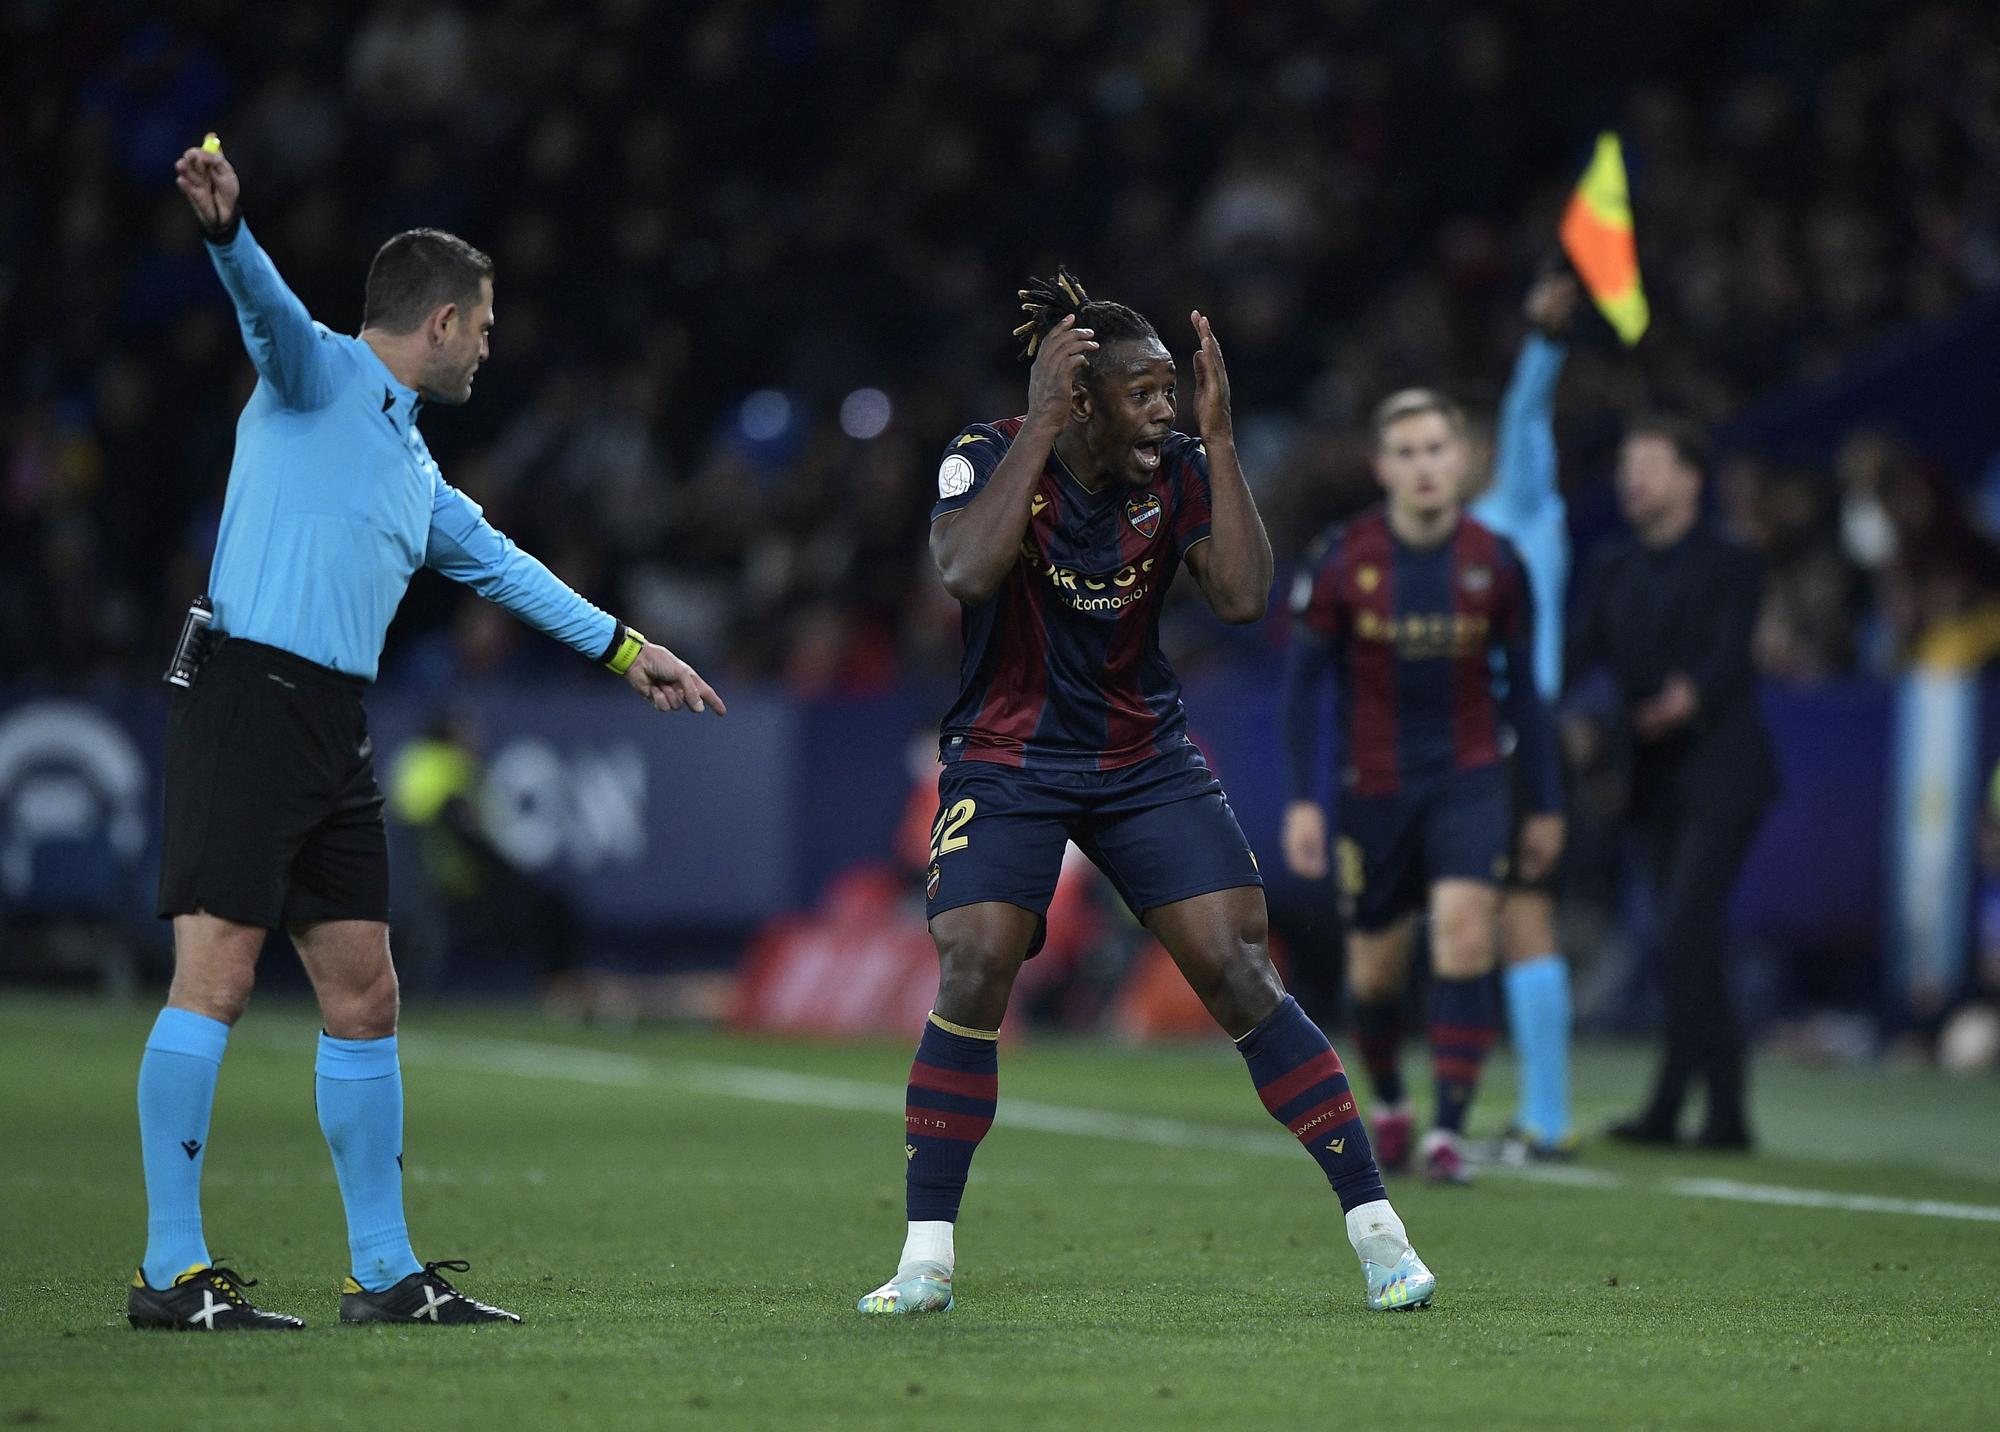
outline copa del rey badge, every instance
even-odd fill
[[[1162,504],[1158,495],[1151,493],[1127,499],[1126,514],[1132,526],[1144,538],[1151,540],[1158,531],[1162,514]]]

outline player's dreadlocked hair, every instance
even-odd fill
[[[1067,269],[1059,266],[1056,279],[1030,279],[1029,286],[1018,290],[1022,309],[1029,315],[1027,321],[1012,331],[1024,341],[1019,361],[1032,362],[1042,342],[1066,316],[1075,316],[1078,326],[1092,329],[1101,350],[1118,341],[1151,339],[1158,342],[1158,334],[1149,321],[1132,308],[1113,302],[1090,299],[1082,284]]]

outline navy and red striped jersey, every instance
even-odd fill
[[[1029,497],[1030,515],[1019,559],[992,598],[962,607],[964,647],[959,691],[940,732],[942,760],[976,759],[1015,767],[1108,770],[1137,763],[1185,740],[1186,721],[1178,678],[1159,648],[1159,620],[1165,596],[1187,550],[1211,532],[1207,454],[1196,440],[1175,431],[1164,442],[1159,469],[1143,488],[1112,481],[1093,492],[1053,452]],[[964,428],[949,446],[940,469],[934,521],[967,505],[981,491],[1026,420],[1018,417]]]
[[[1335,677],[1336,731],[1343,788],[1363,796],[1390,795],[1437,775],[1492,766],[1518,741],[1536,811],[1561,808],[1553,729],[1532,677],[1533,604],[1522,565],[1509,543],[1467,515],[1447,538],[1426,550],[1408,545],[1395,535],[1381,507],[1324,537],[1299,573],[1293,590],[1293,648],[1286,701],[1295,797],[1309,798],[1317,729],[1317,683],[1326,673]]]

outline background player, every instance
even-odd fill
[[[1025,416],[966,427],[945,450],[930,549],[947,590],[963,604],[961,691],[942,727],[940,805],[927,880],[930,928],[940,956],[940,987],[911,1071],[906,1112],[907,1238],[894,1278],[859,1300],[863,1313],[941,1312],[952,1306],[954,1227],[972,1157],[997,1108],[997,1036],[1020,965],[1037,950],[1067,841],[1076,841],[1165,946],[1218,1023],[1236,1040],[1267,1109],[1305,1143],[1338,1194],[1375,1310],[1425,1304],[1436,1287],[1389,1205],[1339,1057],[1281,984],[1266,951],[1267,918],[1260,875],[1218,781],[1188,737],[1178,680],[1158,647],[1158,621],[1166,592],[1183,561],[1222,620],[1248,623],[1264,615],[1273,571],[1268,540],[1235,454],[1227,373],[1208,321],[1197,311],[1196,399],[1202,442],[1175,431],[1175,363],[1150,323],[1125,305],[1092,301],[1067,273],[1021,292],[1029,318],[1017,331],[1033,364]]]
[[[1435,1125],[1422,1144],[1427,1177],[1455,1183],[1467,1177],[1460,1135],[1495,1027],[1490,984],[1500,883],[1507,873],[1512,799],[1503,755],[1505,727],[1513,728],[1534,815],[1561,810],[1553,728],[1531,675],[1532,601],[1521,566],[1506,543],[1461,510],[1467,446],[1460,413],[1433,392],[1409,389],[1387,399],[1376,412],[1376,469],[1388,502],[1329,535],[1294,588],[1294,638],[1287,669],[1284,722],[1293,788],[1284,823],[1285,859],[1297,875],[1318,879],[1327,873],[1326,814],[1314,794],[1320,684],[1334,676],[1341,771],[1339,877],[1349,916],[1348,972],[1364,1059],[1385,1109],[1374,1121],[1384,1167],[1398,1168],[1408,1157],[1411,1121],[1397,1064],[1412,915],[1428,896],[1434,983],[1432,1037],[1437,1099]],[[1495,657],[1505,697],[1495,690]]]
[[[1534,603],[1533,662],[1536,688],[1550,707],[1561,697],[1566,589],[1571,562],[1566,507],[1557,482],[1557,456],[1552,417],[1556,388],[1567,356],[1566,337],[1581,290],[1565,269],[1538,278],[1527,295],[1523,312],[1531,325],[1500,406],[1491,465],[1468,464],[1467,502],[1473,516],[1512,545],[1524,565]],[[1562,813],[1534,811],[1516,760],[1514,855],[1500,903],[1499,945],[1509,1026],[1519,1070],[1516,1112],[1507,1151],[1534,1158],[1566,1157],[1575,1146],[1569,1087],[1569,1048],[1572,1012],[1569,972],[1556,936],[1555,887],[1565,835]]]
[[[315,323],[241,221],[237,172],[217,149],[188,149],[176,163],[177,183],[202,225],[210,258],[231,299],[259,380],[240,418],[211,577],[215,630],[227,639],[172,704],[167,745],[159,914],[174,920],[174,980],[139,1067],[138,1106],[148,1210],[148,1246],[126,1296],[132,1326],[218,1331],[301,1327],[299,1319],[255,1309],[233,1270],[212,1266],[201,1221],[200,1184],[216,1083],[231,1028],[247,1005],[267,932],[286,926],[312,981],[324,1021],[316,1065],[315,1102],[347,1215],[351,1264],[339,1307],[343,1322],[519,1322],[519,1317],[459,1294],[438,1270],[462,1263],[418,1262],[411,1249],[402,1200],[403,1092],[396,1038],[399,987],[389,948],[387,839],[361,692],[376,675],[387,626],[417,566],[430,565],[617,672],[662,710],[724,708],[694,669],[589,603],[484,521],[480,508],[444,481],[416,424],[423,402],[467,402],[493,323],[492,262],[460,238],[419,229],[389,239],[370,264],[360,335],[340,336]]]

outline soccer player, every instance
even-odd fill
[[[1511,544],[1522,560],[1534,602],[1533,660],[1535,685],[1551,707],[1562,695],[1563,629],[1570,551],[1565,504],[1558,486],[1552,415],[1555,392],[1566,358],[1566,335],[1580,296],[1577,282],[1566,270],[1543,275],[1531,287],[1523,307],[1530,327],[1500,408],[1491,467],[1468,466],[1467,502],[1472,515]],[[1569,1089],[1570,980],[1556,934],[1554,890],[1566,833],[1562,813],[1535,811],[1524,780],[1525,763],[1515,760],[1513,854],[1499,909],[1499,947],[1507,1013],[1519,1070],[1517,1112],[1506,1143],[1507,1153],[1532,1160],[1569,1157],[1575,1141]]]
[[[1437,1112],[1420,1150],[1429,1180],[1465,1182],[1463,1124],[1496,1028],[1490,985],[1500,884],[1508,874],[1512,803],[1504,750],[1511,727],[1534,816],[1561,810],[1553,727],[1531,674],[1532,600],[1520,563],[1504,540],[1461,511],[1467,448],[1460,411],[1430,390],[1405,390],[1377,410],[1375,468],[1387,502],[1327,536],[1294,586],[1295,623],[1283,703],[1293,796],[1285,811],[1283,842],[1288,866],[1306,879],[1323,877],[1328,865],[1326,817],[1314,791],[1321,686],[1334,676],[1342,783],[1337,868],[1349,919],[1348,970],[1363,1058],[1384,1110],[1374,1122],[1385,1168],[1407,1163],[1413,1122],[1398,1063],[1402,1000],[1414,913],[1427,902],[1434,981],[1431,1025]]]
[[[908,1078],[905,1143],[908,1234],[893,1278],[858,1301],[862,1313],[907,1315],[951,1308],[955,1224],[974,1151],[996,1114],[998,1034],[1018,970],[1039,949],[1066,842],[1074,840],[1169,951],[1214,1018],[1234,1038],[1267,1110],[1299,1138],[1333,1185],[1365,1277],[1367,1306],[1377,1310],[1425,1305],[1436,1288],[1387,1199],[1339,1057],[1283,987],[1266,952],[1267,917],[1260,874],[1216,778],[1188,737],[1178,680],[1158,647],[1158,621],[1167,590],[1183,563],[1224,622],[1254,622],[1265,612],[1272,569],[1268,540],[1235,454],[1227,372],[1207,318],[1194,312],[1197,440],[1176,431],[1176,364],[1151,324],[1130,307],[1091,299],[1067,272],[1025,290],[1024,358],[1032,362],[1026,415],[964,428],[944,451],[930,547],[946,589],[964,605],[961,691],[942,725],[940,802],[927,874],[928,911],[942,978]]]
[[[220,1331],[300,1328],[300,1319],[254,1307],[237,1272],[213,1264],[204,1235],[199,1193],[214,1092],[231,1029],[247,1003],[267,931],[286,926],[313,983],[323,1017],[313,1094],[346,1212],[351,1263],[340,1302],[341,1321],[446,1324],[521,1321],[457,1291],[440,1271],[463,1262],[419,1262],[412,1251],[402,1203],[403,1093],[396,1039],[399,988],[388,945],[388,867],[382,805],[362,701],[393,613],[418,565],[439,569],[618,674],[661,710],[725,708],[693,668],[587,602],[487,523],[476,505],[444,481],[416,424],[424,402],[465,403],[493,327],[492,262],[461,239],[431,229],[400,233],[380,248],[368,272],[361,334],[341,336],[314,322],[242,222],[238,175],[217,149],[188,149],[175,168],[236,314],[259,380],[241,416],[210,582],[218,647],[174,698],[167,737],[160,913],[174,922],[175,976],[139,1066],[138,1105],[148,1212],[148,1245],[126,1295],[133,1327]]]

